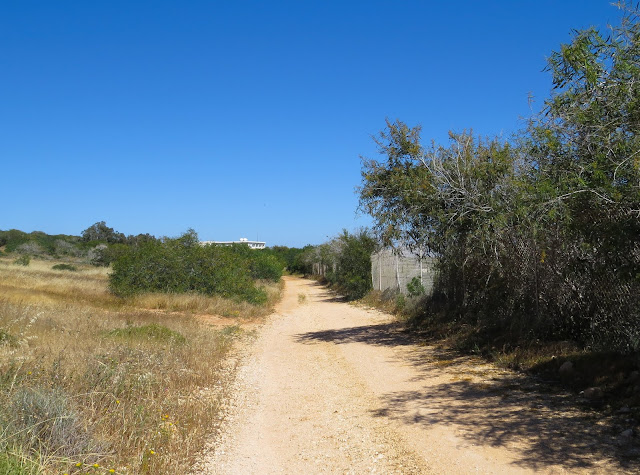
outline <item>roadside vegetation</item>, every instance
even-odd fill
[[[327,284],[334,290],[343,295],[349,300],[359,299],[366,295],[372,288],[371,277],[371,254],[378,246],[377,241],[370,231],[365,228],[353,233],[344,230],[341,234],[327,242],[317,246],[307,246],[298,252],[291,268],[304,275],[313,277]]]
[[[42,233],[25,234],[15,230],[3,233],[4,239],[0,267],[0,473],[22,474],[41,473],[131,473],[186,473],[220,422],[220,405],[233,371],[225,359],[235,340],[245,333],[238,325],[217,328],[200,322],[198,315],[219,315],[236,319],[238,324],[268,314],[280,295],[283,264],[276,256],[242,248],[203,247],[197,244],[197,236],[192,231],[176,239],[147,238],[125,242],[110,242],[108,237],[92,235],[88,240],[66,236],[65,255],[41,243],[62,241]],[[175,274],[189,285],[151,285],[147,282],[162,282],[160,274]],[[96,247],[105,251],[96,262]]]
[[[268,296],[264,290],[256,286],[256,280],[261,280],[275,282],[279,281],[285,265],[274,256],[250,249],[246,246],[240,245],[231,246],[201,245],[195,232],[190,231],[175,239],[167,239],[150,241],[137,246],[128,246],[119,250],[113,259],[113,270],[110,276],[110,288],[116,295],[127,296],[147,292],[186,293],[198,293],[206,295],[215,295],[256,304],[263,304],[267,302]]]
[[[628,2],[620,3],[621,21],[607,32],[592,28],[574,32],[572,40],[550,55],[547,68],[554,86],[540,113],[530,118],[526,127],[511,137],[480,137],[470,131],[450,132],[448,143],[423,142],[421,127],[390,120],[375,138],[382,159],[363,158],[359,208],[374,218],[374,233],[381,246],[405,249],[437,258],[437,275],[433,292],[422,295],[417,287],[403,295],[371,291],[362,302],[402,315],[414,332],[434,343],[484,355],[505,366],[534,372],[573,390],[598,405],[608,400],[612,406],[640,418],[640,360],[640,120],[640,12]]]
[[[384,244],[419,249],[438,258],[438,277],[435,289],[418,319],[420,324],[445,323],[473,328],[470,337],[477,344],[515,345],[542,340],[571,340],[583,349],[637,352],[640,348],[640,219],[639,115],[640,79],[640,23],[635,9],[625,10],[621,24],[607,33],[591,29],[574,33],[573,41],[551,54],[548,65],[555,86],[541,113],[530,120],[527,128],[511,139],[476,137],[472,132],[450,133],[450,143],[423,145],[420,126],[411,127],[400,121],[390,122],[376,139],[383,160],[363,160],[360,206],[374,218],[377,235]]]

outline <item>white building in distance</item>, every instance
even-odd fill
[[[250,241],[246,238],[241,238],[237,241],[201,241],[200,244],[203,245],[215,244],[216,245],[224,245],[229,246],[235,244],[243,244],[247,245],[252,249],[264,249],[266,244],[265,242],[255,241]]]

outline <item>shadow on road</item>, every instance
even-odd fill
[[[572,407],[573,396],[541,394],[509,386],[484,384],[465,381],[456,381],[431,387],[426,391],[411,391],[391,393],[384,397],[382,406],[373,413],[376,417],[389,418],[410,425],[418,424],[426,427],[437,424],[455,428],[459,436],[470,444],[512,447],[517,458],[514,465],[538,471],[560,466],[569,471],[579,469],[597,469],[600,461],[607,460],[621,470],[638,473],[638,450],[630,442],[616,438],[613,429],[596,425],[597,415]]]
[[[394,346],[415,344],[416,342],[403,328],[402,323],[390,323],[353,327],[331,330],[312,332],[301,334],[296,337],[299,342],[308,343],[316,341],[326,342],[330,342],[338,344],[359,342],[373,345]]]
[[[410,362],[419,372],[414,381],[422,382],[420,390],[392,392],[383,396],[380,406],[372,415],[398,421],[404,424],[430,426],[436,424],[449,427],[470,444],[509,447],[518,458],[515,464],[523,468],[538,470],[557,469],[561,467],[566,470],[598,470],[598,463],[607,460],[624,472],[640,473],[640,449],[635,437],[622,438],[619,433],[630,427],[637,429],[636,422],[623,416],[608,416],[581,405],[578,395],[553,391],[546,385],[526,375],[498,370],[480,359],[464,356],[449,350],[420,345],[416,338],[404,330],[402,323],[385,323],[297,334],[296,341],[306,344],[325,342],[337,344],[362,343],[370,345],[390,347],[403,347],[402,360]]]

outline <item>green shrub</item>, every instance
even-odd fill
[[[126,241],[125,235],[116,231],[106,225],[105,221],[101,221],[94,224],[82,232],[82,240],[85,242],[95,242],[122,243]]]
[[[276,282],[280,280],[284,271],[285,266],[284,262],[274,255],[266,253],[269,252],[260,250],[256,251],[252,251],[252,257],[250,265],[251,272],[253,279],[262,279]]]
[[[29,255],[23,255],[14,260],[14,264],[16,265],[27,266],[30,264],[31,258]]]
[[[77,243],[78,238],[74,236],[64,235],[49,235],[40,231],[35,231],[31,233],[27,233],[13,229],[8,231],[0,231],[0,246],[6,246],[5,253],[11,253],[16,251],[28,254],[46,254],[54,256],[59,253],[71,255],[75,255],[82,252]]]
[[[34,464],[12,453],[4,452],[0,454],[0,473],[4,475],[37,475],[40,471]]]
[[[74,266],[69,264],[63,264],[57,264],[53,266],[52,267],[53,270],[62,270],[73,271],[77,271],[77,267]]]
[[[181,344],[185,343],[186,339],[183,335],[164,326],[155,323],[141,326],[129,326],[112,330],[108,334],[108,336],[125,339],[146,340],[151,340],[161,342]]]
[[[24,243],[29,241],[29,236],[28,234],[18,230],[13,229],[6,231],[0,231],[0,245],[6,246],[6,252],[9,253],[13,252],[20,245]]]
[[[255,286],[250,267],[252,261],[244,255],[242,251],[229,247],[211,245],[201,246],[194,231],[189,231],[178,238],[146,242],[138,246],[130,246],[121,250],[113,260],[113,271],[110,276],[110,288],[116,295],[125,296],[146,292],[156,292],[179,293],[194,292],[209,295],[218,295],[257,304],[265,303],[267,299],[266,293]]]
[[[65,256],[80,257],[85,253],[82,248],[76,244],[63,239],[56,239],[54,242],[54,254],[60,256]]]
[[[18,340],[16,337],[4,330],[0,329],[0,345],[3,345],[7,344],[11,346],[17,346],[18,344]]]
[[[335,278],[338,289],[342,292],[350,299],[356,299],[361,298],[372,288],[371,269],[371,255],[376,246],[376,241],[366,230],[362,230],[357,233],[351,234],[346,231],[340,236],[341,245],[338,257]]]
[[[302,256],[306,249],[296,248],[291,248],[284,246],[274,246],[268,249],[269,253],[277,258],[284,263],[286,270],[290,273],[298,273],[305,274],[305,269],[302,263]]]
[[[236,244],[225,248],[248,263],[252,279],[268,280],[276,282],[280,280],[284,271],[286,265],[284,260],[279,257],[276,253],[268,249],[260,250],[255,250],[250,248],[246,245],[240,244]]]
[[[407,289],[409,296],[413,297],[417,297],[425,293],[425,289],[419,277],[414,277],[407,285]]]

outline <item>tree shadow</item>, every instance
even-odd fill
[[[613,425],[596,424],[600,416],[592,412],[576,408],[575,396],[570,394],[547,394],[528,391],[526,384],[519,389],[514,382],[493,384],[477,383],[461,380],[430,387],[423,391],[406,391],[387,394],[383,399],[383,406],[372,412],[374,416],[392,419],[408,425],[423,425],[427,427],[437,424],[457,429],[460,437],[472,444],[498,447],[516,444],[519,448],[513,452],[517,459],[514,464],[523,468],[538,470],[560,465],[565,469],[596,469],[601,461],[606,460],[615,465],[621,470],[637,473],[640,468],[640,450],[635,440],[618,436],[620,429]]]
[[[378,324],[311,332],[296,335],[296,341],[303,343],[322,342],[329,342],[338,344],[351,343],[364,343],[379,346],[398,346],[411,345],[417,343],[417,339],[411,337],[402,324],[398,322]]]
[[[347,303],[350,301],[347,297],[339,295],[340,294],[332,294],[328,293],[324,296],[317,299],[321,302]]]
[[[328,287],[328,284],[313,280],[310,285],[321,288],[325,291],[318,296],[318,301],[323,302],[329,302],[346,303],[350,301],[347,297],[339,294]]]
[[[361,343],[377,346],[406,348],[398,358],[409,362],[419,371],[413,382],[424,382],[421,390],[392,392],[383,396],[381,406],[373,412],[374,416],[392,419],[404,424],[429,426],[436,424],[457,429],[470,444],[496,446],[517,445],[518,449],[513,451],[518,467],[540,470],[561,466],[567,469],[599,469],[598,463],[606,459],[623,471],[640,472],[640,447],[635,437],[625,438],[619,435],[624,430],[630,428],[639,433],[636,421],[625,416],[609,416],[595,411],[575,394],[559,390],[529,375],[499,370],[482,359],[463,355],[450,349],[422,345],[419,337],[407,331],[401,322],[393,322],[303,333],[296,336],[296,341],[306,344],[325,342],[337,344]],[[445,378],[448,383],[437,383]]]

